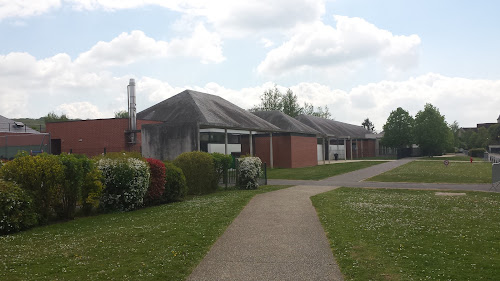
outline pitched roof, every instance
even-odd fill
[[[342,137],[361,138],[365,138],[365,135],[371,133],[361,126],[354,125],[332,120],[322,118],[308,115],[300,115],[295,118],[305,124],[320,132],[325,135],[329,136]]]
[[[208,94],[190,90],[186,90],[178,94],[138,113],[136,119],[152,120],[161,121],[169,123],[178,123],[197,122],[200,126],[211,127],[239,129],[261,131],[281,131],[279,128],[220,97]]]
[[[261,118],[278,127],[284,131],[289,132],[307,134],[312,134],[316,135],[321,133],[308,126],[280,111],[275,110],[273,111],[262,111],[252,112],[256,115]]]
[[[24,133],[37,134],[41,133],[37,131],[29,127],[28,127],[21,122],[17,122],[0,115],[0,133]]]

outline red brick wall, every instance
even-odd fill
[[[374,139],[363,139],[355,140],[355,139],[350,141],[346,141],[347,157],[348,161],[349,160],[351,159],[350,153],[351,155],[351,142],[355,144],[356,144],[357,150],[357,151],[353,149],[352,152],[353,156],[352,159],[358,159],[369,157],[375,157],[376,155],[376,151],[375,146],[376,140]]]
[[[316,137],[295,136],[285,135],[273,135],[273,166],[277,168],[296,168],[300,167],[313,166],[317,165]],[[270,165],[270,141],[268,136],[263,136],[259,137],[255,137],[255,156],[259,157],[264,162]]]
[[[40,134],[18,133],[0,133],[0,147],[6,145],[6,141],[8,146],[23,146],[40,145],[43,141],[44,145],[49,143],[49,135]]]
[[[140,152],[141,134],[137,133],[137,144],[128,144],[124,133],[128,128],[129,119],[99,119],[97,120],[87,120],[52,123],[47,123],[46,127],[46,131],[51,133],[51,139],[61,139],[61,152],[70,152],[92,156],[98,155],[104,152],[105,147],[107,152],[134,151]],[[140,130],[143,124],[162,123],[157,121],[141,120],[137,120],[137,129]]]
[[[291,146],[293,149],[292,151],[291,168],[305,167],[310,166],[314,166],[318,164],[317,157],[317,137],[295,136],[291,136]]]

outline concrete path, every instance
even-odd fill
[[[344,280],[333,256],[326,236],[309,197],[334,189],[334,187],[314,186],[295,186],[290,188],[268,193],[261,194],[254,197],[213,246],[207,255],[192,273],[187,280]]]
[[[456,184],[434,183],[411,183],[389,182],[374,182],[364,181],[364,180],[385,172],[415,160],[414,158],[407,158],[389,162],[348,173],[317,181],[309,180],[278,180],[268,179],[268,185],[303,185],[334,186],[338,187],[342,186],[347,187],[382,188],[417,189],[455,190],[485,191],[489,191],[491,184]]]
[[[490,184],[439,184],[367,182],[363,180],[398,167],[415,159],[401,159],[318,181],[272,180],[268,180],[268,184],[272,185],[285,184],[294,186],[290,188],[262,194],[255,196],[212,247],[209,252],[188,278],[188,280],[344,280],[332,253],[326,236],[310,200],[311,196],[328,191],[340,186],[353,187],[384,188],[448,189],[459,190],[475,190],[488,191]]]

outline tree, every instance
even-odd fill
[[[60,116],[58,115],[54,112],[50,112],[46,115],[48,116],[43,117],[45,123],[58,122],[69,121],[72,119],[70,119],[65,115],[67,114],[61,114]]]
[[[374,132],[374,127],[373,123],[368,119],[370,118],[366,118],[361,125],[367,130],[371,132]]]
[[[460,128],[458,122],[455,120],[449,127],[453,135],[453,146],[457,148],[461,147],[460,134]]]
[[[282,100],[283,95],[277,87],[275,84],[274,89],[270,89],[266,90],[260,98],[261,99],[261,103],[250,110],[253,111],[270,111],[274,110],[283,111],[283,107]]]
[[[488,132],[490,135],[490,144],[499,144],[500,142],[500,124],[496,124],[488,128]]]
[[[282,112],[292,117],[295,117],[301,114],[316,116],[321,118],[330,119],[331,115],[327,106],[323,107],[318,107],[316,111],[312,104],[304,103],[304,107],[300,107],[298,102],[298,98],[291,89],[287,90],[286,94],[282,94],[275,84],[274,89],[270,89],[266,90],[260,98],[262,102],[249,110],[251,111],[268,111],[277,110]]]
[[[128,111],[124,110],[120,110],[122,111],[115,112],[115,118],[129,118],[129,114]]]
[[[424,155],[432,156],[442,154],[446,149],[449,137],[449,130],[450,130],[445,121],[445,117],[441,115],[438,109],[429,103],[425,105],[424,110],[417,113],[415,117],[415,128],[414,126],[415,141],[421,149]]]
[[[412,116],[405,110],[399,107],[397,109],[391,112],[388,118],[386,124],[383,125],[384,135],[381,141],[384,146],[395,148],[402,148],[407,147],[411,145],[413,141],[413,134],[414,120]]]
[[[282,112],[292,117],[295,117],[301,114],[302,110],[297,100],[298,100],[297,96],[289,89],[288,89],[286,94],[283,95],[281,100],[282,102]]]

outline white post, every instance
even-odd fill
[[[228,155],[228,138],[227,129],[224,129],[225,137],[225,155]]]
[[[323,164],[326,164],[326,158],[325,156],[326,154],[325,139],[326,138],[322,138],[323,142]]]
[[[270,134],[270,168],[273,169],[273,135],[271,131]]]
[[[249,133],[249,144],[250,152],[250,156],[253,156],[253,144],[252,135],[252,131],[249,131],[250,135]]]

